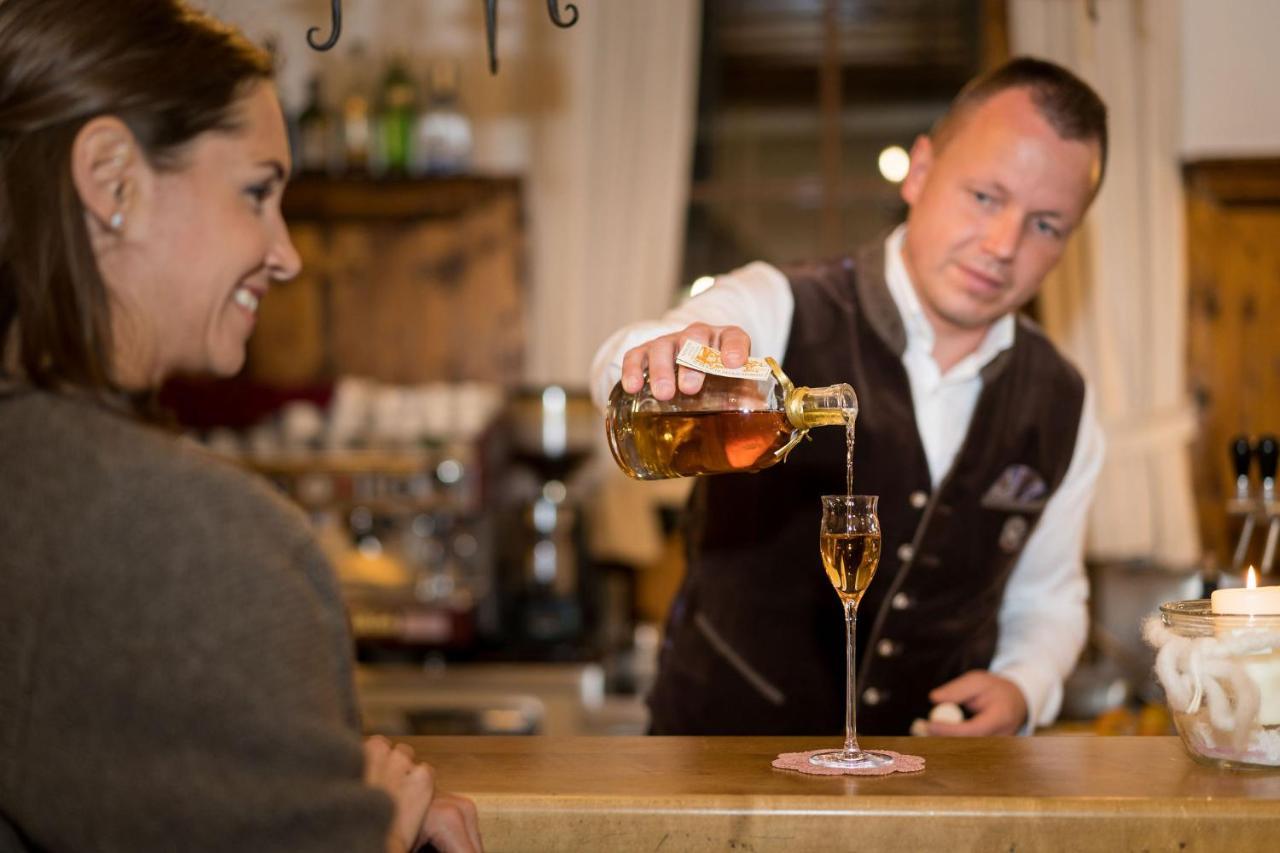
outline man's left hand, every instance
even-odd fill
[[[1017,734],[1025,722],[1028,710],[1022,692],[1014,682],[985,670],[972,670],[934,689],[928,696],[933,703],[952,702],[964,707],[972,716],[960,723],[948,723],[932,722],[928,724],[928,734],[935,736],[984,736]]]

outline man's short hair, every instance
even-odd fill
[[[1064,140],[1096,140],[1100,147],[1099,186],[1105,169],[1108,149],[1107,108],[1095,90],[1072,72],[1052,62],[1024,56],[1015,58],[969,82],[955,97],[946,113],[933,125],[930,135],[935,148],[941,149],[964,121],[970,111],[1002,91],[1018,88],[1027,89],[1040,114]]]

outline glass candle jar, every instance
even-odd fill
[[[1147,640],[1157,649],[1156,670],[1177,730],[1190,756],[1203,763],[1228,768],[1280,768],[1280,615],[1233,615],[1213,613],[1208,599],[1167,603],[1161,606],[1159,619],[1150,619],[1145,630]]]

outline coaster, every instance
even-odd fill
[[[870,750],[891,758],[892,762],[883,766],[860,769],[848,769],[825,767],[812,764],[808,760],[811,755],[831,749],[827,748],[800,752],[782,753],[772,763],[771,767],[813,775],[842,775],[875,776],[887,775],[898,772],[903,773],[922,772],[925,768],[925,761],[923,757],[899,753],[891,750]]]

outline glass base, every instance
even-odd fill
[[[883,754],[865,750],[860,750],[847,752],[842,749],[816,753],[808,758],[811,764],[824,767],[853,770],[883,767],[894,762],[891,757]]]

